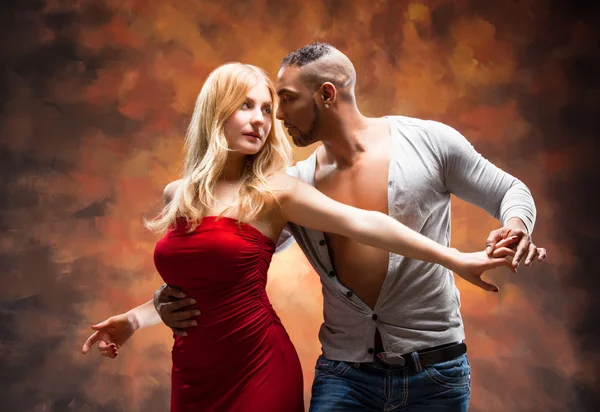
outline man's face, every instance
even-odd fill
[[[320,111],[315,100],[315,93],[306,85],[302,82],[300,75],[300,68],[293,66],[285,66],[280,69],[276,82],[277,93],[280,99],[280,103],[276,115],[278,119],[282,120],[295,145],[299,147],[305,147],[319,140],[317,136],[320,122]]]

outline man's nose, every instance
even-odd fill
[[[276,118],[279,120],[284,120],[284,113],[281,106],[282,105],[278,106],[276,113]]]

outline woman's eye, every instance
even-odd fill
[[[269,107],[264,109],[265,113],[270,114],[272,113],[272,108]]]
[[[244,109],[249,109],[249,104],[246,102],[243,103],[241,108]]]

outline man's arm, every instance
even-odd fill
[[[523,257],[527,256],[525,264],[530,264],[537,254],[539,260],[545,259],[545,250],[536,248],[531,241],[531,235],[534,228],[536,217],[536,207],[530,191],[524,183],[494,165],[477,152],[469,142],[457,131],[449,126],[436,122],[430,122],[429,130],[434,146],[438,148],[446,187],[449,192],[470,203],[482,208],[500,221],[503,227],[492,232],[486,242],[488,254],[493,253],[496,243],[503,238],[515,235],[519,237],[513,264],[515,269]]]

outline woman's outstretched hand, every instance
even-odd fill
[[[482,276],[485,271],[499,267],[505,266],[515,273],[515,267],[511,264],[516,251],[508,247],[518,241],[518,236],[512,236],[497,243],[493,254],[490,256],[484,251],[469,253],[463,253],[453,249],[449,263],[446,267],[467,281],[487,291],[498,292],[498,287],[483,280]]]
[[[82,353],[86,354],[95,343],[98,342],[98,348],[102,356],[108,357],[114,359],[118,354],[119,349],[135,332],[138,328],[136,320],[128,313],[113,316],[100,323],[90,326],[95,332],[87,339],[82,348]]]

